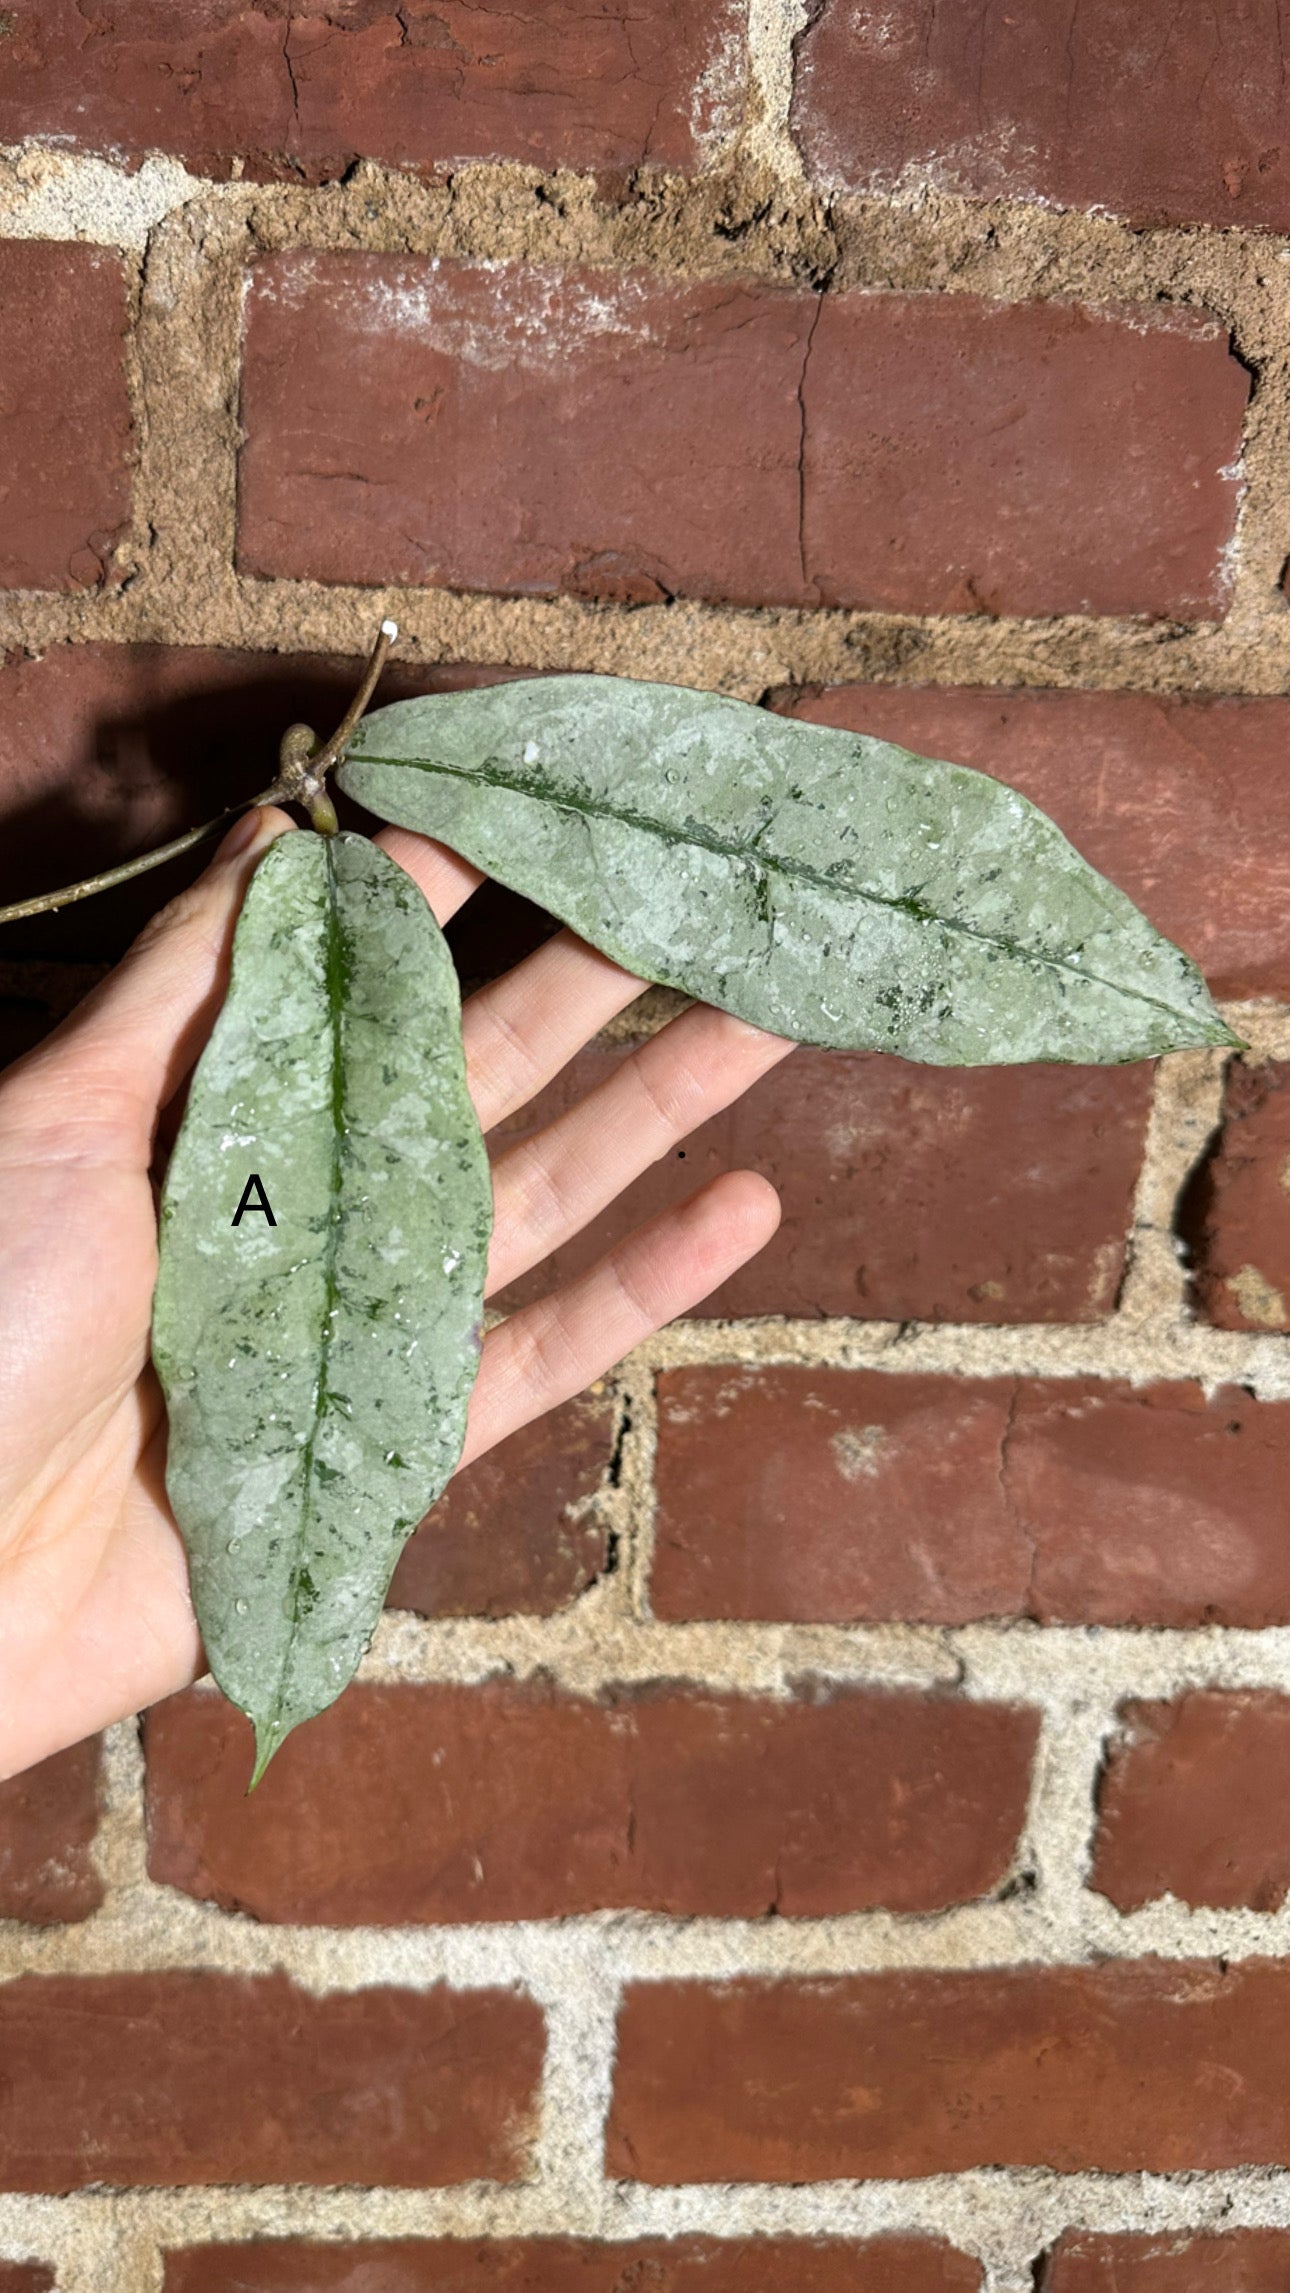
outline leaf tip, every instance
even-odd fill
[[[1212,1007],[1201,1019],[1195,1033],[1171,1047],[1180,1049],[1211,1048],[1243,1052],[1251,1047],[1246,1039],[1236,1032],[1222,1015]]]
[[[250,1796],[262,1779],[268,1766],[283,1742],[288,1731],[280,1726],[253,1722],[255,1730],[255,1758],[253,1770],[247,1788],[246,1796]]]

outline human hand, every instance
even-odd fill
[[[120,965],[67,1021],[0,1082],[0,1571],[0,1778],[188,1684],[203,1667],[182,1545],[164,1490],[166,1415],[148,1351],[155,1269],[157,1133],[207,1039],[224,994],[232,935],[245,886],[266,845],[293,825],[284,813],[265,807],[238,823],[199,882],[155,918]],[[495,1327],[485,1339],[462,1465],[580,1390],[666,1322],[690,1309],[766,1243],[778,1223],[778,1200],[760,1176],[728,1172],[630,1236],[591,1270]],[[580,1231],[677,1140],[739,1096],[792,1046],[705,1006],[694,1006],[641,1046],[580,1104],[495,1161],[495,1223],[487,1289],[496,1294]],[[463,1030],[471,1092],[485,1132],[533,1098],[596,1032],[639,993],[641,983],[565,930],[465,1004]],[[444,924],[482,880],[477,870],[426,838],[389,828],[375,840],[413,876]]]

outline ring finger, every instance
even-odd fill
[[[677,1142],[734,1101],[790,1051],[793,1045],[710,1007],[697,1004],[643,1044],[578,1105],[502,1155],[494,1165],[495,1228],[488,1283],[490,1294],[503,1288],[580,1231],[650,1165],[671,1151]]]

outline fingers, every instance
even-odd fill
[[[723,1175],[679,1208],[664,1213],[624,1241],[595,1267],[553,1296],[512,1316],[487,1336],[471,1407],[462,1465],[468,1464],[508,1435],[580,1391],[666,1323],[689,1310],[734,1273],[769,1240],[779,1222],[779,1203],[772,1187],[758,1175],[747,1171]]]
[[[489,1294],[503,1288],[583,1228],[652,1163],[671,1151],[679,1140],[738,1098],[793,1048],[792,1044],[706,1006],[695,1006],[650,1039],[576,1107],[503,1155],[494,1166],[495,1225],[488,1280]]]
[[[562,931],[504,976],[475,993],[463,1008],[463,1033],[471,1092],[482,1127],[487,1131],[533,1098],[610,1019],[639,996],[643,983],[568,931]]]
[[[281,809],[255,807],[233,826],[202,876],[150,921],[122,961],[15,1075],[24,1093],[56,1091],[62,1123],[86,1140],[97,1136],[104,1145],[147,1163],[157,1111],[176,1089],[209,1032],[226,986],[233,931],[248,881],[268,845],[294,825]]]
[[[482,1127],[487,1131],[537,1094],[602,1026],[638,996],[644,983],[565,929],[506,974],[475,993],[463,1007],[463,1035],[471,1093]],[[412,831],[387,827],[375,840],[416,880],[441,925],[446,924],[484,879],[480,871],[443,846]]]
[[[444,846],[413,831],[393,826],[382,829],[373,840],[417,882],[441,927],[446,924],[483,880],[482,872]]]

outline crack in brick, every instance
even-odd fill
[[[294,19],[289,11],[284,20],[281,54],[288,76],[291,94],[293,127],[298,129],[300,125],[300,111],[299,88],[293,61],[290,51],[290,42]]]
[[[810,588],[806,559],[806,463],[808,416],[806,397],[807,374],[814,340],[824,305],[821,295],[816,298],[815,308],[806,337],[796,393],[799,421],[797,468],[798,506],[798,551],[803,587]]]

